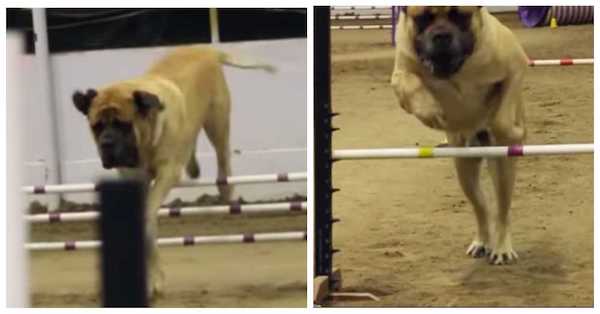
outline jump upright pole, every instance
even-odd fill
[[[99,184],[101,210],[100,229],[100,235],[103,242],[101,256],[102,302],[104,307],[148,307],[147,278],[145,216],[145,187],[140,181],[109,181]]]
[[[315,277],[331,279],[333,250],[332,243],[332,225],[333,221],[332,210],[332,148],[331,144],[333,128],[331,122],[333,115],[331,109],[330,71],[330,12],[329,7],[317,6],[314,10],[314,64],[314,144],[315,202],[315,229],[314,236],[315,240],[314,273]],[[326,280],[327,290],[332,288],[334,283],[330,280]]]

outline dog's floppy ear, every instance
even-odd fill
[[[97,96],[97,91],[93,89],[88,89],[85,95],[82,92],[78,91],[75,92],[72,97],[73,102],[75,106],[79,111],[85,115],[87,115],[93,99]]]
[[[137,107],[138,112],[143,116],[146,116],[151,110],[156,109],[160,111],[165,108],[160,102],[159,98],[155,95],[149,92],[136,90],[133,93],[134,102]]]

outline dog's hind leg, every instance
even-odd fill
[[[218,176],[220,178],[225,178],[231,176],[232,172],[231,168],[229,135],[230,131],[230,110],[229,97],[227,92],[225,89],[225,93],[219,97],[217,102],[215,102],[211,116],[207,121],[205,127],[206,133],[215,150],[217,158]],[[232,201],[234,190],[232,185],[228,184],[219,184],[218,186],[219,192],[222,202],[228,203]]]
[[[489,243],[490,238],[488,221],[487,204],[486,200],[480,185],[480,173],[482,158],[456,158],[454,159],[460,185],[465,195],[473,207],[477,223],[477,232],[474,239],[465,253],[475,258],[486,256],[489,252]],[[452,134],[448,134],[448,141],[451,146],[465,146],[467,140],[458,135]]]
[[[213,145],[217,155],[218,177],[221,178],[225,178],[231,176],[230,150],[229,139],[229,127],[228,122],[226,126],[221,125],[219,126],[208,126],[207,124],[206,131],[207,135]],[[233,187],[229,184],[219,184],[218,187],[220,196],[222,201],[227,203],[232,201]]]
[[[194,145],[189,159],[186,165],[186,172],[189,177],[193,179],[195,179],[199,177],[201,172],[200,167],[196,158],[196,146]]]

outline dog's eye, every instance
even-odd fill
[[[429,11],[425,11],[424,13],[419,15],[414,18],[414,21],[417,27],[418,32],[420,33],[422,32],[432,23],[434,19],[434,15]]]
[[[92,127],[93,132],[96,134],[101,133],[105,126],[104,123],[100,121],[100,122],[95,123]]]
[[[456,8],[452,8],[448,13],[448,17],[449,21],[458,26],[459,28],[460,29],[464,31],[468,29],[470,25],[471,17],[471,13],[463,12],[460,11]]]

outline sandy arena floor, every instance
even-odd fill
[[[527,157],[520,160],[513,206],[513,243],[520,257],[518,263],[508,266],[490,266],[484,260],[468,258],[464,253],[475,231],[475,221],[470,205],[459,188],[452,161],[448,159],[368,161],[341,161],[334,165],[334,184],[342,190],[334,195],[334,216],[342,220],[334,226],[334,247],[342,250],[334,257],[334,266],[342,269],[344,291],[367,291],[380,296],[382,301],[332,300],[332,306],[593,306],[593,156],[580,156]],[[333,31],[332,36],[333,110],[342,114],[334,119],[334,126],[342,128],[334,135],[334,148],[373,148],[436,145],[443,138],[442,134],[426,128],[399,107],[388,84],[393,65],[393,54],[389,31]],[[577,143],[593,143],[593,66],[588,66],[532,68],[527,75],[524,92],[530,144]],[[524,29],[511,17],[507,22],[514,30],[530,57],[536,59],[568,57],[593,58],[593,25]],[[491,183],[484,170],[484,182],[491,203]]]
[[[165,294],[152,305],[158,307],[306,307],[306,241],[291,242],[239,244],[160,248],[161,256],[166,277]],[[98,291],[98,267],[99,257],[95,251],[84,250],[80,251],[35,252],[31,255],[30,276],[33,307],[97,307],[100,302]],[[209,235],[306,230],[306,215],[299,213],[269,214],[167,218],[160,220],[160,237],[170,237],[189,235]],[[95,225],[91,223],[63,223],[59,224],[33,225],[30,241],[55,241],[96,239]]]

